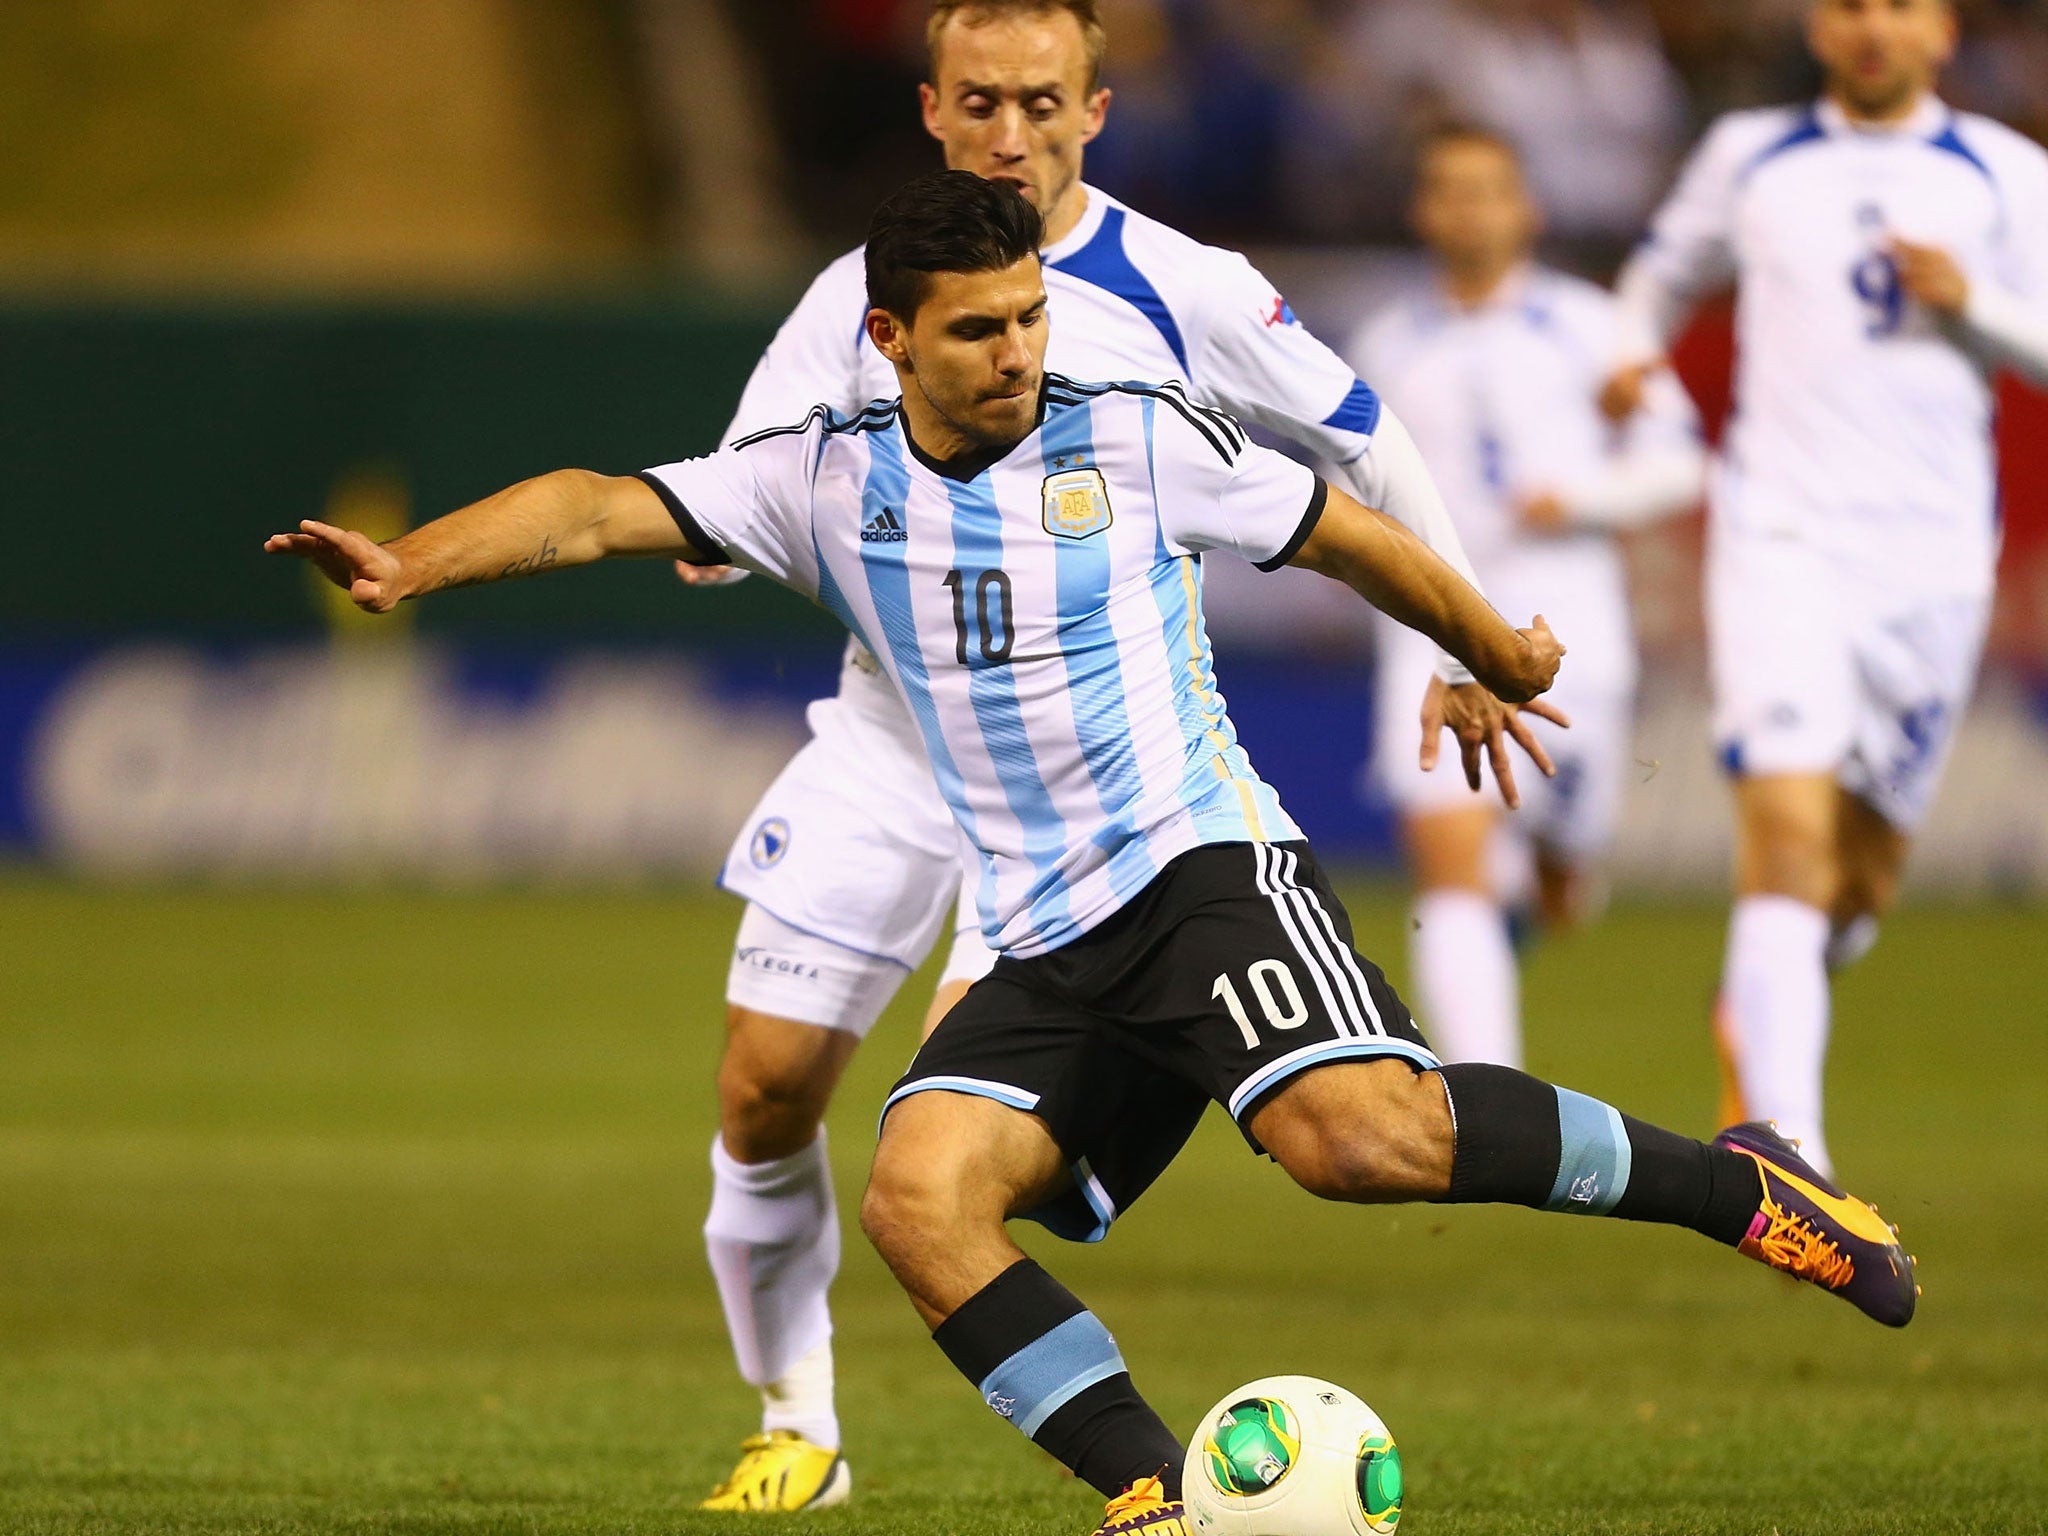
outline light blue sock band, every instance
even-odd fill
[[[1616,1110],[1602,1102],[1564,1088],[1556,1088],[1562,1154],[1559,1171],[1545,1210],[1606,1216],[1623,1196],[1629,1181],[1632,1153],[1622,1118]]]
[[[983,1396],[993,1410],[1014,1423],[1026,1436],[1033,1436],[1049,1417],[1082,1391],[1127,1369],[1111,1335],[1092,1313],[1082,1311],[1008,1358],[979,1385]]]

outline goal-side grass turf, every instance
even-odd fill
[[[708,1532],[735,1528],[691,1507],[731,1462],[756,1405],[734,1378],[700,1248],[723,976],[736,908],[716,895],[106,893],[23,880],[0,883],[0,1532]],[[1341,1380],[1381,1410],[1402,1442],[1410,1488],[1405,1529],[1423,1533],[2042,1531],[2048,1508],[2048,1090],[2048,922],[2032,911],[1914,909],[1839,990],[1833,1140],[1847,1180],[1903,1224],[1928,1289],[1919,1321],[1896,1334],[1686,1233],[1515,1211],[1321,1206],[1247,1151],[1221,1115],[1103,1246],[1025,1239],[1114,1329],[1141,1385],[1177,1427],[1244,1379],[1293,1370]],[[772,1527],[796,1533],[1088,1532],[1101,1504],[984,1409],[933,1348],[875,1257],[850,1227],[836,1300],[841,1401],[857,1495],[849,1508]],[[1668,1124],[1704,1132],[1715,1098],[1705,1019],[1721,933],[1713,908],[1634,908],[1534,957],[1527,987],[1533,1068]],[[928,988],[917,979],[858,1058],[831,1122],[843,1205],[856,1200],[883,1090],[905,1061]],[[1399,971],[1401,906],[1369,892],[1355,902],[1362,942]]]

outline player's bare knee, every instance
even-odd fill
[[[761,1162],[787,1156],[807,1146],[815,1137],[853,1039],[819,1027],[771,1018],[736,1006],[729,1010],[727,1043],[717,1074],[721,1125],[729,1151],[743,1162]]]
[[[970,1175],[958,1145],[943,1134],[942,1117],[926,1112],[933,1108],[913,1098],[900,1104],[885,1124],[862,1202],[860,1218],[864,1233],[886,1259],[907,1244],[943,1241],[946,1234],[973,1218],[971,1192],[980,1186]]]

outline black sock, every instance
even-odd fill
[[[961,1306],[934,1331],[934,1341],[995,1411],[1108,1498],[1116,1496],[1144,1477],[1161,1477],[1169,1499],[1179,1498],[1183,1452],[1178,1440],[1139,1395],[1112,1338],[1093,1314],[1034,1261],[1018,1261]]]
[[[1455,1148],[1449,1203],[1514,1203],[1536,1208],[1685,1226],[1731,1246],[1741,1241],[1760,1205],[1761,1187],[1754,1163],[1741,1154],[1683,1137],[1623,1115],[1601,1102],[1509,1068],[1462,1062],[1441,1069],[1454,1120]]]

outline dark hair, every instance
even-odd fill
[[[1002,271],[1038,251],[1043,231],[1040,213],[1013,187],[955,169],[925,174],[904,185],[878,208],[870,224],[865,251],[865,272],[870,305],[910,322],[929,294],[932,274]]]

